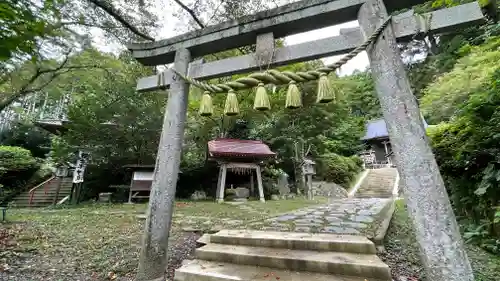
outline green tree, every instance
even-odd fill
[[[450,72],[438,78],[427,87],[421,100],[421,108],[428,121],[435,124],[443,121],[447,121],[458,113],[463,104],[468,100],[470,95],[482,89],[487,82],[498,67],[495,62],[500,58],[500,51],[497,50],[500,45],[500,37],[493,37],[485,43],[479,46],[474,46],[466,45],[461,48],[461,52],[468,54],[459,60]]]
[[[500,129],[498,125],[500,121],[500,95],[498,90],[500,85],[500,69],[497,68],[495,72],[485,79],[484,84],[473,93],[468,96],[457,112],[454,118],[448,123],[443,123],[429,131],[438,163],[449,190],[450,196],[457,213],[473,221],[483,231],[492,235],[500,235],[496,231],[498,211],[500,204],[500,151],[498,144],[500,137]],[[494,252],[499,252],[499,243],[489,240],[484,240],[485,247]],[[485,238],[480,230],[471,236],[478,235]]]
[[[5,131],[0,134],[0,144],[7,146],[15,146],[24,148],[30,151],[34,157],[40,158],[44,158],[49,151],[50,147],[50,137],[48,132],[40,128],[36,127],[31,123],[18,123],[8,130]]]

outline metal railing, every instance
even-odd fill
[[[48,179],[36,186],[29,190],[29,207],[30,205],[31,207],[35,192],[38,188],[39,188],[43,186],[44,188],[44,192],[46,195],[48,191],[46,185],[51,181],[56,178],[55,174]]]

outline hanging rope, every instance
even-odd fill
[[[257,86],[261,83],[278,85],[287,84],[293,81],[296,82],[305,82],[319,79],[322,74],[329,74],[342,66],[363,51],[378,38],[388,25],[393,17],[389,16],[362,45],[359,46],[349,53],[336,63],[319,68],[315,70],[304,72],[279,71],[271,69],[266,71],[266,72],[254,73],[242,78],[232,81],[220,84],[211,84],[188,77],[180,73],[172,68],[171,70],[188,83],[205,91],[212,93],[218,93],[227,92],[231,90],[239,90],[252,88]]]

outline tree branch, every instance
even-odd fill
[[[79,69],[84,69],[88,68],[97,67],[97,65],[83,65],[67,66],[69,59],[69,52],[65,58],[57,67],[53,68],[42,69],[37,65],[35,72],[19,90],[12,93],[2,93],[2,96],[6,96],[6,98],[0,101],[0,112],[2,111],[11,104],[20,98],[30,93],[39,91],[48,85],[56,78],[62,74],[66,73],[72,70]],[[45,74],[49,74],[46,80],[36,87],[31,87],[35,82]]]
[[[100,0],[87,0],[104,11],[132,32],[140,37],[145,39],[149,41],[156,41],[152,37],[144,33],[139,30],[125,19],[117,9],[116,9],[111,5]]]
[[[200,28],[204,28],[205,26],[197,16],[193,10],[188,7],[183,3],[179,0],[174,0],[177,4],[181,6],[181,8],[190,14],[193,19],[198,25]]]

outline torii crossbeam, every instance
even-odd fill
[[[258,70],[258,58],[263,57],[275,66],[345,53],[360,44],[388,19],[390,12],[425,2],[424,0],[304,0],[278,8],[181,35],[173,38],[150,43],[133,43],[128,46],[137,60],[146,65],[159,65],[174,62],[174,69],[182,75],[200,79],[207,79]],[[428,279],[434,281],[473,281],[474,277],[463,244],[458,227],[446,190],[420,118],[420,112],[401,59],[397,40],[404,40],[426,32],[443,33],[465,25],[476,24],[484,20],[479,3],[471,3],[433,12],[426,15],[416,15],[410,11],[394,17],[391,23],[367,49],[371,70],[391,140],[407,204],[415,229]],[[158,152],[137,279],[139,281],[162,280],[167,260],[168,241],[181,153],[188,99],[189,86],[184,79],[168,70],[163,75],[143,78],[139,80],[137,88],[140,92],[169,88],[169,97]],[[349,21],[357,19],[362,28],[345,30],[338,36],[292,46],[288,46],[274,50],[274,39]],[[201,61],[192,62],[192,58],[197,57],[256,43],[257,53],[208,63]]]

